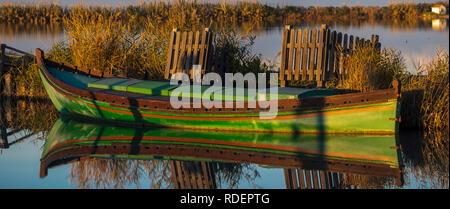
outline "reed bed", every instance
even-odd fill
[[[436,15],[431,14],[430,7],[436,3],[426,3],[394,2],[386,6],[381,7],[350,6],[345,5],[338,7],[332,7],[316,6],[312,7],[294,6],[275,7],[264,4],[258,1],[221,1],[217,2],[188,0],[179,0],[171,2],[151,1],[143,1],[135,5],[110,7],[109,5],[103,5],[89,6],[88,14],[95,16],[100,13],[103,14],[121,12],[121,20],[146,21],[146,17],[150,17],[161,20],[171,19],[170,10],[181,5],[190,9],[186,10],[187,17],[189,16],[198,18],[205,22],[212,20],[219,21],[237,22],[248,21],[257,22],[272,21],[313,20],[328,20],[337,19],[341,20],[352,19],[365,20],[363,19],[392,20],[413,20],[419,18],[436,18]],[[21,23],[27,22],[38,23],[63,22],[65,18],[70,17],[72,8],[65,7],[52,3],[41,2],[39,3],[17,3],[7,2],[0,4],[0,21],[8,22]],[[447,7],[449,2],[439,2]]]
[[[415,127],[420,127],[428,132],[433,133],[441,131],[449,131],[449,125],[449,58],[448,51],[440,48],[430,63],[416,65],[417,74],[407,76],[403,81],[404,100],[402,108],[406,122],[405,126],[408,128]]]
[[[379,89],[384,89],[392,87],[392,81],[396,79],[400,80],[402,87],[402,121],[401,126],[404,128],[412,128],[424,130],[428,132],[448,131],[449,109],[448,110],[449,96],[449,64],[448,51],[440,48],[430,63],[417,65],[416,72],[410,72],[406,70],[406,66],[403,58],[400,52],[392,48],[377,49],[371,46],[358,46],[352,53],[344,57],[344,68],[347,72],[340,78],[341,82],[336,87],[363,92]]]
[[[392,81],[399,78],[406,70],[406,66],[400,52],[392,48],[377,49],[371,45],[367,46],[358,45],[351,53],[346,53],[342,56],[345,72],[339,79],[341,83],[336,87],[350,90],[354,90],[364,92],[392,87]]]

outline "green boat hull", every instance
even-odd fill
[[[390,120],[392,118],[397,118],[399,106],[397,100],[393,100],[380,103],[337,108],[333,108],[318,110],[283,112],[279,112],[277,118],[268,120],[259,119],[259,114],[249,114],[244,112],[233,115],[213,114],[184,114],[180,111],[171,113],[148,110],[140,110],[127,107],[120,107],[109,103],[96,100],[88,100],[75,96],[67,96],[71,92],[61,93],[65,89],[57,89],[56,85],[51,85],[50,80],[46,78],[44,74],[40,72],[45,88],[50,98],[58,111],[65,115],[79,116],[95,120],[102,120],[114,122],[134,123],[181,128],[206,129],[220,130],[253,131],[292,132],[305,133],[377,133],[394,134],[397,127],[396,121]]]

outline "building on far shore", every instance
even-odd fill
[[[438,19],[433,19],[432,22],[432,28],[435,30],[441,31],[446,29],[447,27],[447,19],[446,19],[436,18]]]
[[[445,6],[441,4],[439,4],[432,6],[431,10],[433,12],[431,13],[440,14],[446,14],[446,8]]]

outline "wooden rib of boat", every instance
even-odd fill
[[[62,117],[54,125],[48,136],[44,145],[41,160],[40,178],[46,177],[49,168],[88,158],[128,159],[151,160],[170,160],[213,161],[257,164],[265,166],[289,168],[315,169],[375,176],[384,176],[399,177],[401,173],[398,149],[396,149],[398,143],[395,135],[313,135],[303,134],[295,135],[283,133],[239,132],[223,132],[182,129],[156,128],[136,128],[121,126],[107,125],[89,122],[83,122],[68,118]]]
[[[176,109],[171,106],[169,94],[175,88],[167,82],[145,81],[120,78],[113,75],[95,70],[89,70],[51,60],[45,59],[42,50],[36,49],[36,57],[40,75],[48,95],[59,112],[63,115],[91,120],[134,125],[155,126],[182,128],[220,130],[278,132],[315,133],[395,134],[398,127],[399,118],[400,84],[395,80],[392,89],[380,90],[364,93],[351,93],[339,94],[335,91],[325,90],[311,90],[288,88],[279,88],[278,103],[278,115],[272,119],[259,118],[259,113],[268,110],[258,107],[250,109],[246,98],[240,100],[236,98],[235,103],[244,102],[243,108],[225,108],[197,108],[192,107]]]

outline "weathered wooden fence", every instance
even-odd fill
[[[170,167],[172,175],[172,182],[175,189],[214,189],[217,187],[215,179],[215,172],[213,166],[211,162],[199,161],[198,162],[192,161],[181,161],[175,160],[170,162]]]
[[[11,75],[9,72],[12,66],[13,66],[18,63],[20,63],[24,56],[25,57],[29,57],[34,58],[34,55],[31,54],[15,48],[8,46],[5,44],[0,44],[0,95],[12,96],[12,90],[13,92],[11,81]],[[9,52],[11,53],[7,53],[7,50],[11,51]]]
[[[204,31],[186,31],[182,32],[177,29],[173,29],[169,42],[167,60],[164,77],[166,79],[170,79],[173,74],[182,72],[188,74],[192,80],[194,77],[193,65],[200,65],[202,75],[209,72],[216,72],[223,76],[227,69],[226,54],[226,50],[223,49],[219,50],[213,46],[214,38],[214,34],[209,28],[205,28]]]
[[[371,45],[378,48],[381,46],[378,35],[372,35],[371,40],[368,40],[328,29],[326,25],[322,25],[320,29],[315,29],[310,30],[306,28],[302,29],[291,29],[291,26],[287,25],[283,31],[280,70],[279,75],[280,85],[285,86],[286,80],[303,80],[316,81],[318,86],[322,88],[324,81],[345,73],[343,62],[343,57],[348,55],[359,45]]]
[[[342,173],[334,172],[323,170],[312,170],[297,168],[299,169],[291,168],[285,168],[284,171],[286,187],[288,189],[326,189],[341,188]]]

